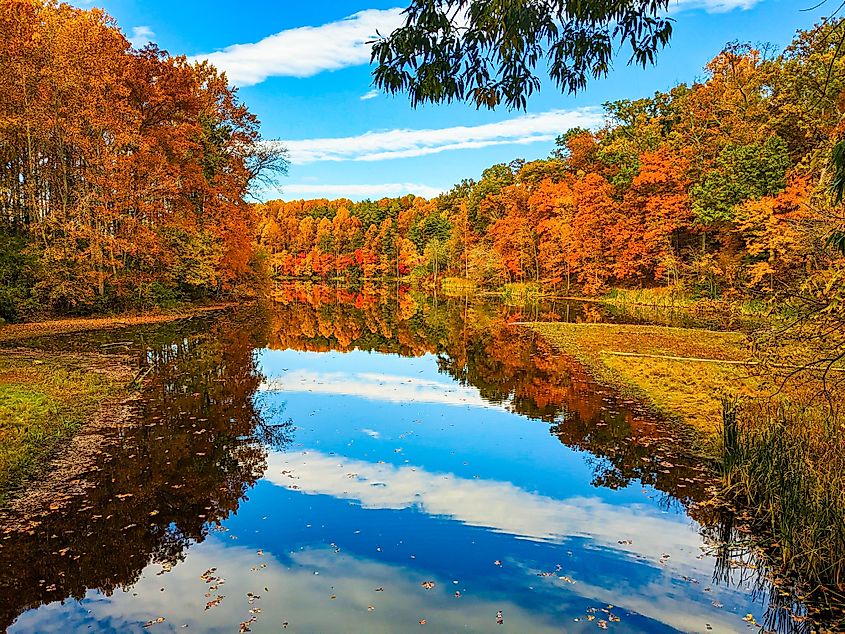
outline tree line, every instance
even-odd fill
[[[490,288],[509,282],[537,282],[556,290],[600,293],[613,286],[680,285],[704,297],[764,295],[796,282],[833,275],[841,254],[833,240],[842,217],[829,193],[834,173],[830,168],[831,151],[845,130],[845,65],[837,52],[836,20],[799,33],[783,51],[732,43],[706,65],[704,78],[690,85],[682,84],[648,98],[605,103],[606,124],[599,130],[573,129],[561,133],[548,159],[490,166],[478,180],[465,180],[434,200],[407,197],[355,203],[349,200],[273,201],[260,206],[259,242],[275,275],[285,277],[380,276],[463,277]]]
[[[174,297],[221,293],[248,281],[254,268],[255,209],[245,199],[252,183],[269,169],[284,169],[284,157],[260,144],[257,120],[238,99],[223,75],[206,63],[192,63],[150,45],[134,50],[112,19],[99,9],[84,10],[46,0],[0,0],[0,185],[0,318],[13,319],[36,311],[81,312],[161,302]]]

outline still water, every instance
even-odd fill
[[[465,300],[423,297],[398,289],[341,290],[321,287],[282,288],[271,308],[241,310],[169,325],[26,342],[60,351],[108,351],[148,373],[128,421],[92,432],[79,477],[58,484],[59,497],[35,510],[3,512],[0,546],[0,628],[13,632],[279,632],[499,631],[504,632],[757,632],[747,615],[762,621],[767,601],[714,553],[713,518],[698,503],[707,499],[708,468],[690,455],[689,442],[636,405],[593,383],[578,363],[511,322],[532,318],[588,318],[554,306],[531,311]]]

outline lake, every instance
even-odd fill
[[[298,285],[278,289],[273,303],[159,326],[60,336],[26,343],[60,351],[103,351],[132,363],[146,376],[129,419],[108,428],[90,430],[85,454],[73,456],[79,477],[56,484],[56,498],[25,513],[5,510],[0,548],[0,627],[12,632],[239,632],[339,632],[456,631],[549,632],[757,632],[750,620],[763,620],[770,599],[748,567],[719,545],[726,526],[706,504],[712,468],[694,456],[691,439],[636,404],[593,382],[580,364],[514,323],[531,319],[602,319],[598,308],[560,305],[512,307],[489,301],[424,296],[396,286],[356,289]]]

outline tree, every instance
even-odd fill
[[[668,44],[672,31],[672,20],[664,16],[669,0],[619,0],[615,2],[552,0],[525,1],[521,0],[414,0],[405,11],[406,21],[403,26],[375,41],[371,61],[378,63],[373,73],[375,85],[391,94],[406,92],[413,106],[433,102],[467,101],[478,107],[493,108],[503,103],[510,108],[525,108],[529,96],[541,86],[535,71],[538,65],[547,66],[549,77],[563,91],[576,92],[584,89],[590,77],[604,77],[611,67],[614,48],[625,43],[631,51],[630,62],[645,66],[653,62],[658,51]]]

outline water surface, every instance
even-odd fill
[[[563,316],[556,307],[529,311],[488,303],[425,297],[395,288],[353,290],[291,286],[266,310],[250,309],[165,326],[50,338],[33,344],[61,350],[107,350],[150,370],[132,421],[102,434],[81,483],[66,487],[59,502],[32,517],[9,517],[0,547],[0,626],[12,632],[92,631],[315,632],[480,631],[547,632],[732,632],[753,628],[745,615],[761,620],[766,608],[749,583],[715,576],[711,519],[696,503],[707,499],[708,467],[692,456],[688,440],[635,404],[592,382],[581,365],[510,322]]]

